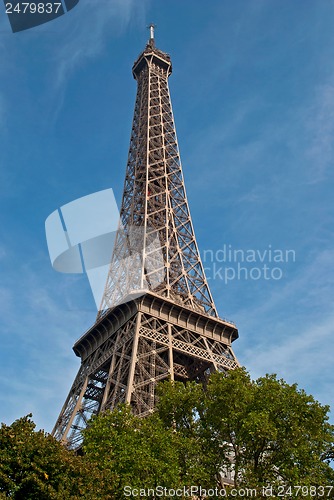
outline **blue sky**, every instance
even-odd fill
[[[155,22],[157,46],[172,55],[173,69],[170,86],[189,203],[200,250],[205,259],[212,292],[221,316],[234,320],[241,336],[233,345],[239,361],[248,368],[253,378],[273,372],[313,394],[321,403],[332,405],[334,397],[334,272],[333,268],[334,64],[334,1],[304,0],[211,0],[205,3],[198,0],[83,0],[69,13],[49,23],[25,32],[12,34],[0,3],[0,136],[0,420],[8,423],[31,411],[38,426],[51,431],[80,363],[70,347],[95,320],[94,302],[85,276],[60,274],[52,269],[45,240],[44,221],[55,209],[82,196],[111,187],[120,203],[125,171],[136,88],[131,72],[132,64],[145,45],[148,35],[145,25]],[[220,262],[224,249],[256,252],[256,262],[239,262]],[[269,256],[269,250],[292,250],[296,258],[274,263]],[[264,263],[271,271],[275,266],[280,279],[265,279],[262,270]],[[235,270],[235,279],[225,282],[224,266]],[[245,268],[237,279],[238,265]]]

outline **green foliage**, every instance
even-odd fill
[[[214,443],[226,454],[226,443],[231,443],[234,455],[234,464],[229,467],[235,470],[235,484],[260,486],[269,484],[273,486],[283,484],[288,486],[301,485],[315,485],[334,484],[333,471],[325,460],[332,456],[334,437],[334,427],[328,423],[329,407],[321,405],[303,391],[298,389],[296,384],[290,385],[282,380],[278,380],[275,375],[268,375],[252,382],[247,372],[243,369],[238,369],[225,376],[218,373],[212,375],[207,389],[204,421]]]
[[[88,499],[92,500],[123,499],[125,485],[139,490],[160,486],[173,489],[192,486],[207,488],[221,487],[224,483],[222,472],[233,472],[235,486],[253,488],[272,486],[274,495],[278,486],[334,486],[334,474],[328,462],[333,459],[334,445],[334,427],[328,423],[329,408],[320,404],[295,385],[290,385],[271,374],[253,381],[243,368],[225,374],[217,373],[212,375],[206,388],[195,383],[165,382],[158,387],[159,402],[155,413],[145,418],[134,417],[129,406],[120,404],[112,413],[108,411],[92,419],[89,426],[84,432],[83,456],[77,456],[41,430],[37,432],[30,416],[19,419],[10,426],[3,425],[0,429],[0,498],[51,500],[56,499]]]
[[[116,498],[124,498],[123,488],[128,485],[134,488],[154,488],[158,485],[165,485],[172,484],[177,476],[176,449],[173,444],[173,433],[171,429],[165,429],[156,414],[143,419],[132,414],[129,406],[120,404],[114,412],[107,411],[103,415],[93,418],[90,426],[84,433],[84,444],[83,448],[85,455],[103,472],[103,480],[106,487],[106,492]]]
[[[253,381],[244,369],[237,369],[228,374],[216,373],[212,375],[206,389],[195,383],[165,382],[158,387],[159,402],[156,413],[144,420],[132,415],[129,406],[120,406],[117,411],[107,413],[94,419],[91,426],[85,431],[84,449],[87,457],[95,462],[105,473],[110,489],[108,493],[116,498],[122,498],[124,486],[129,485],[134,488],[154,488],[158,485],[174,488],[193,485],[204,488],[221,487],[224,482],[222,472],[233,472],[235,486],[246,487],[310,485],[334,485],[333,472],[326,460],[333,456],[334,428],[328,422],[328,407],[322,406],[295,385],[290,385],[272,375]]]
[[[84,498],[95,499],[100,497],[90,495],[90,482],[94,483],[94,475],[91,474],[86,460],[65,449],[62,445],[53,438],[42,431],[35,432],[35,425],[31,419],[31,414],[16,421],[10,426],[2,425],[0,429],[0,498],[11,498],[19,500],[32,500],[75,499]]]
[[[174,384],[164,384],[159,391],[160,399],[157,412],[143,419],[133,415],[128,405],[119,405],[114,412],[107,412],[92,419],[90,426],[84,432],[84,444],[83,449],[86,457],[102,471],[104,484],[108,485],[106,492],[114,498],[124,498],[124,487],[153,489],[159,486],[173,489],[195,485],[206,487],[212,485],[212,477],[214,470],[211,464],[205,439],[200,433],[200,425],[198,414],[203,396],[202,388],[196,383],[186,384],[176,383]]]
[[[213,483],[212,479],[221,465],[217,463],[217,454],[209,444],[203,428],[203,422],[201,418],[205,405],[205,399],[202,386],[194,382],[189,382],[186,385],[180,382],[167,382],[162,384],[158,388],[159,403],[157,407],[157,413],[163,424],[167,430],[173,429],[173,445],[177,449],[178,483],[179,486],[202,486],[202,488],[210,488]]]

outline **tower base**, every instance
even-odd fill
[[[73,348],[76,355],[81,357],[81,365],[79,370],[53,431],[53,435],[71,448],[78,448],[82,441],[81,430],[85,428],[90,417],[107,409],[114,409],[118,403],[127,402],[131,405],[135,414],[145,416],[153,412],[156,405],[156,386],[161,380],[196,381],[204,383],[211,371],[225,371],[239,366],[231,346],[232,342],[238,337],[238,331],[234,324],[184,306],[178,303],[151,292],[114,308],[101,317],[75,344]]]

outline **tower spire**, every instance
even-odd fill
[[[147,29],[149,29],[150,35],[149,42],[148,40],[148,45],[153,48],[155,47],[155,32],[156,24],[155,26],[152,22],[151,24],[147,26]]]
[[[155,36],[154,38],[155,30],[155,26],[152,22],[149,26],[150,32],[150,40],[154,40]]]

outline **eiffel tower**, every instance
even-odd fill
[[[96,322],[74,345],[73,350],[81,359],[81,365],[52,433],[71,449],[81,447],[81,430],[85,428],[90,417],[123,402],[129,403],[136,414],[145,416],[153,412],[156,404],[156,384],[162,380],[195,381],[204,383],[211,371],[226,371],[239,366],[230,344],[238,337],[238,330],[233,323],[219,318],[206,278],[195,238],[186,195],[170,97],[168,79],[172,71],[171,56],[155,48],[154,25],[150,25],[150,39],[133,66],[132,71],[138,85],[120,218],[120,225],[116,236],[110,268],[102,303]]]

